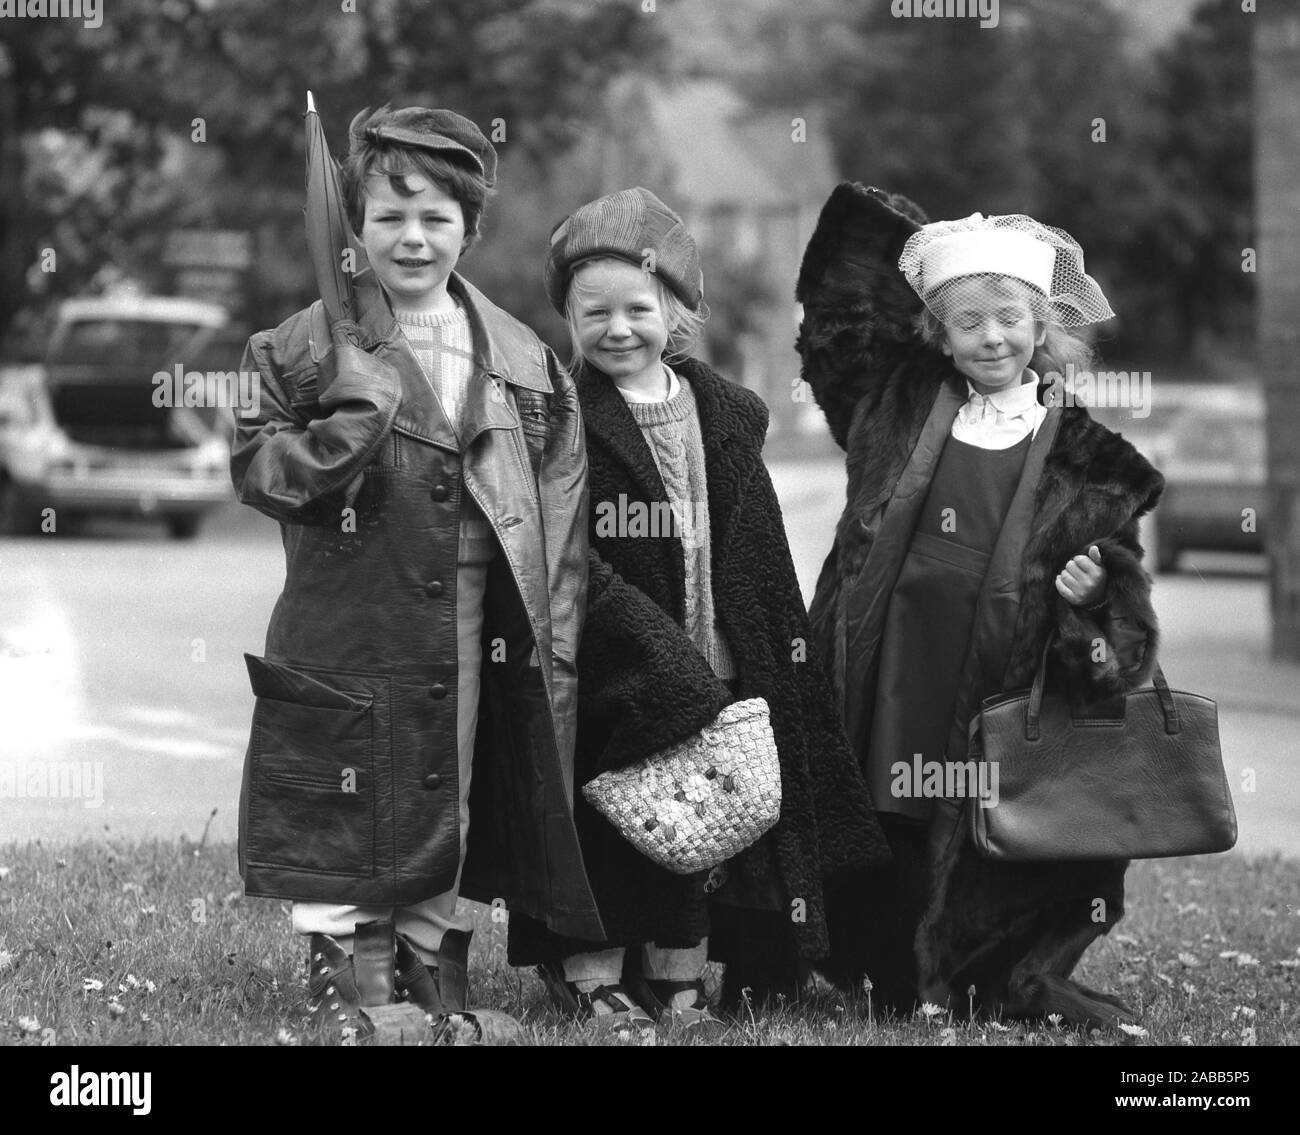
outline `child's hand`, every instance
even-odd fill
[[[1073,606],[1090,606],[1099,602],[1105,594],[1108,576],[1106,570],[1101,564],[1101,553],[1095,544],[1089,546],[1087,553],[1074,556],[1056,578],[1055,584],[1058,591]]]

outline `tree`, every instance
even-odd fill
[[[1195,11],[1192,22],[1155,60],[1154,118],[1149,121],[1146,142],[1153,159],[1139,190],[1146,199],[1141,217],[1133,227],[1126,268],[1146,285],[1145,303],[1134,297],[1143,326],[1163,329],[1163,337],[1190,354],[1211,337],[1229,340],[1240,349],[1251,350],[1254,328],[1255,274],[1243,270],[1243,252],[1254,244],[1255,216],[1252,125],[1251,42],[1254,17],[1242,11],[1239,0],[1209,0]]]
[[[1251,281],[1240,272],[1241,249],[1249,244],[1250,204],[1248,19],[1234,0],[1211,0],[1188,30],[1154,58],[1132,33],[1123,6],[1110,0],[1026,0],[1002,7],[997,27],[981,28],[977,18],[895,18],[885,0],[806,0],[796,7],[756,0],[722,26],[734,38],[747,25],[754,48],[729,65],[752,101],[827,124],[844,176],[911,196],[933,218],[1022,211],[1071,231],[1085,249],[1089,271],[1098,277],[1120,318],[1106,328],[1106,353],[1166,359],[1189,355],[1206,334],[1241,341],[1251,319]],[[705,46],[688,65],[709,66]],[[691,29],[698,44],[711,43],[703,28]]]
[[[434,6],[415,0],[282,0],[272,6],[253,0],[118,0],[104,8],[103,26],[92,30],[67,20],[8,20],[0,51],[0,335],[18,310],[35,300],[28,277],[42,247],[55,248],[59,270],[46,289],[46,297],[82,291],[109,262],[148,275],[156,263],[164,229],[176,223],[253,230],[259,237],[258,316],[287,311],[312,295],[301,226],[305,90],[313,89],[335,153],[345,152],[347,120],[364,105],[420,103],[455,107],[497,137],[502,159],[524,154],[539,162],[554,161],[574,134],[570,123],[591,104],[608,78],[623,69],[654,65],[658,27],[636,5],[613,0],[441,0]],[[87,160],[102,164],[105,180],[83,197],[69,196],[39,160],[33,185],[33,142],[47,127],[79,139]],[[198,164],[177,153],[177,144],[214,156]]]
[[[1259,202],[1260,307],[1259,340],[1266,401],[1268,496],[1263,529],[1269,550],[1273,656],[1300,662],[1300,370],[1296,369],[1300,338],[1295,315],[1300,308],[1300,223],[1295,205],[1295,187],[1300,174],[1300,11],[1275,9],[1255,15],[1255,130]]]

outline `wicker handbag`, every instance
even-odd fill
[[[689,874],[711,868],[747,848],[778,821],[781,802],[780,766],[765,699],[754,698],[730,704],[700,733],[667,748],[636,765],[603,773],[582,787],[584,796],[641,853],[674,873]]]

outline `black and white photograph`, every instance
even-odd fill
[[[1300,4],[1281,0],[0,0],[0,1045],[39,1049],[15,1076],[32,1107],[167,1116],[190,1088],[158,1054],[179,1047],[869,1047],[892,1050],[877,1074],[920,1077],[922,1047],[1093,1049],[1055,1061],[1084,1118],[1245,1110],[1286,1083],[1243,1050],[1300,1042]],[[293,1117],[330,1118],[339,1052]]]

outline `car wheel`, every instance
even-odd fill
[[[199,516],[195,515],[169,516],[166,522],[171,538],[179,540],[189,540],[195,538],[199,530],[201,521]]]
[[[0,470],[0,535],[22,536],[40,534],[40,513],[27,502],[18,487],[6,473]]]

